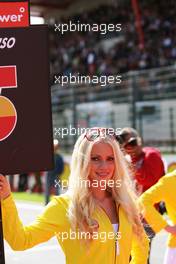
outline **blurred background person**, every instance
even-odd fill
[[[45,197],[45,201],[46,205],[49,201],[50,199],[50,194],[52,194],[59,195],[60,193],[61,184],[60,180],[60,176],[63,172],[64,168],[64,162],[62,157],[60,153],[59,152],[59,144],[58,140],[55,139],[53,143],[54,143],[54,162],[55,166],[53,170],[52,171],[48,171],[46,175],[46,182]]]
[[[130,127],[125,127],[127,128],[123,128],[121,132],[121,136],[123,141],[122,145],[125,151],[130,157],[130,159],[132,163],[134,171],[134,179],[136,187],[137,192],[140,194],[147,190],[148,189],[156,183],[165,173],[164,163],[163,161],[159,150],[153,147],[143,147],[142,140],[137,131],[134,129]]]
[[[143,147],[142,140],[137,131],[130,127],[126,127],[121,130],[122,145],[125,151],[129,156],[132,164],[132,168],[134,172],[134,182],[137,193],[140,195],[156,183],[165,173],[164,164],[160,153],[158,149],[151,147]],[[150,248],[151,246],[151,242],[155,234],[155,233],[145,220],[143,218],[143,223],[147,234],[150,239]],[[163,210],[163,203],[161,203],[161,210]],[[156,205],[159,211],[159,205],[160,204]],[[147,261],[150,263],[150,260]]]
[[[43,191],[42,181],[41,178],[43,174],[42,172],[35,172],[34,174],[33,172],[34,179],[35,177],[35,182],[31,188],[31,192],[33,192],[42,193]]]
[[[20,174],[19,177],[18,186],[18,190],[19,192],[23,192],[27,190],[28,188],[28,175],[29,177],[28,173],[22,173],[24,174]]]

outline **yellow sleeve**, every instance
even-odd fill
[[[11,247],[12,249],[21,251],[32,247],[40,243],[44,242],[48,240],[61,230],[64,224],[64,217],[66,214],[65,208],[62,206],[62,202],[59,203],[59,199],[54,199],[45,207],[44,211],[32,224],[27,226],[23,226],[22,222],[20,220],[15,203],[11,195],[7,198],[1,202],[2,206],[2,213],[3,229],[4,237]]]
[[[167,226],[167,222],[162,216],[156,209],[154,205],[155,204],[163,200],[163,199],[167,194],[165,190],[168,190],[167,183],[167,177],[165,176],[158,181],[158,183],[153,186],[140,196],[139,201],[139,202],[142,206],[143,211],[143,215],[147,221],[148,223],[156,233],[160,231],[165,227]]]
[[[142,233],[141,238],[134,234],[133,237],[132,243],[131,258],[130,264],[147,264],[148,257],[149,251],[149,239],[148,239],[146,234],[144,230],[143,231],[143,235]]]

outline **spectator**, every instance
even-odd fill
[[[35,172],[34,174],[35,182],[33,186],[31,188],[31,192],[35,192],[42,193],[43,191],[42,184],[41,175],[42,177],[42,172]]]
[[[52,27],[50,31],[50,42],[51,72],[52,76],[55,74],[63,74],[75,71],[81,74],[100,74],[104,69],[108,73],[114,72],[114,74],[126,72],[130,70],[140,70],[170,65],[175,63],[176,24],[175,9],[175,3],[172,1],[167,2],[163,0],[159,1],[148,0],[150,1],[140,1],[140,6],[145,42],[145,49],[139,50],[137,39],[137,32],[135,28],[135,18],[130,4],[128,3],[108,6],[102,5],[94,10],[75,15],[67,18],[62,18],[58,23],[56,20],[56,24],[62,22],[67,23],[71,21],[76,23],[91,24],[95,23],[99,25],[102,23],[109,24],[113,24],[122,23],[122,32],[110,32],[103,35],[98,32],[66,32],[59,40]],[[119,38],[118,42],[111,45],[108,49],[104,49],[104,40],[110,39]]]
[[[18,190],[19,192],[23,192],[27,190],[28,188],[28,174],[27,173],[23,173],[19,175]]]
[[[142,140],[138,133],[135,129],[128,127],[126,127],[122,129],[121,134],[120,134],[123,142],[122,145],[125,151],[130,157],[133,166],[134,172],[134,181],[138,194],[140,195],[156,183],[165,173],[164,168],[164,164],[162,160],[160,152],[156,149],[152,147],[143,147],[142,142]],[[155,235],[155,234],[151,227],[147,224],[145,220],[143,221],[145,229],[145,230],[148,235],[150,239],[150,246],[152,240]],[[148,259],[148,263],[150,263],[149,261]]]
[[[125,151],[130,157],[133,165],[135,178],[134,179],[136,183],[136,188],[139,194],[143,193],[145,191],[156,183],[165,173],[164,168],[164,164],[160,153],[158,149],[151,147],[143,147],[142,142],[142,140],[138,133],[135,129],[128,127],[122,129],[121,135],[123,139],[123,147]]]
[[[53,170],[48,172],[46,175],[46,193],[45,191],[46,197],[46,205],[49,201],[50,195],[51,194],[59,195],[60,191],[60,186],[59,179],[60,181],[60,176],[62,173],[64,168],[64,164],[62,156],[58,153],[59,147],[58,140],[54,140],[54,162],[55,166]]]

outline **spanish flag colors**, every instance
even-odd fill
[[[15,107],[11,101],[7,98],[3,96],[0,96],[0,141],[2,141],[8,137],[13,131],[16,125],[17,119],[17,113]]]

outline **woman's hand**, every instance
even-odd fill
[[[173,234],[171,235],[176,235],[176,225],[172,226],[168,225],[165,227],[165,229],[167,232]]]
[[[10,195],[11,191],[10,185],[7,179],[7,178],[0,174],[0,199],[3,199],[1,200],[5,199]]]

